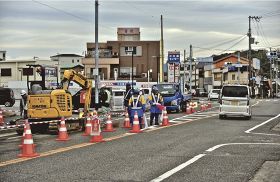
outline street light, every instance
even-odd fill
[[[152,69],[149,69],[148,72],[148,87],[150,87],[149,80],[150,82],[150,73],[152,73]]]
[[[132,57],[132,65],[131,63],[132,67],[131,65],[132,69],[131,79],[132,81],[132,91],[133,89],[133,75],[134,77],[133,72],[133,61],[134,63],[133,58],[133,54],[136,52],[133,50],[125,50],[126,54],[131,53]]]

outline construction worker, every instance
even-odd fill
[[[132,90],[132,94],[128,104],[129,116],[131,125],[133,124],[133,120],[135,112],[136,111],[138,115],[139,123],[141,129],[142,127],[142,121],[143,115],[145,111],[145,107],[146,103],[144,96],[140,94],[139,90],[136,88]]]
[[[127,110],[129,103],[129,99],[130,99],[132,94],[131,85],[130,83],[126,83],[126,91],[124,99],[124,105],[126,108]]]
[[[155,125],[159,125],[159,116],[162,112],[161,107],[159,106],[163,105],[163,98],[159,92],[158,88],[155,86],[153,86],[151,95],[149,95],[148,100],[149,103],[151,107],[150,110],[150,127],[151,125],[152,127],[154,118],[155,118]]]
[[[23,116],[24,119],[27,119],[27,94],[25,90],[21,90],[20,95],[21,95],[20,106],[20,115]]]
[[[107,89],[105,84],[104,83],[101,87],[100,91],[100,95],[102,106],[109,107],[110,105],[111,98],[111,94],[109,90]]]

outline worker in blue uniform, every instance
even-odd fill
[[[139,121],[140,128],[142,128],[142,123],[143,115],[145,111],[145,107],[146,103],[145,99],[143,95],[139,93],[139,89],[136,88],[132,90],[132,94],[130,99],[129,100],[128,108],[129,112],[130,121],[131,125],[133,124],[133,120],[135,112],[137,112]]]
[[[152,93],[149,95],[148,100],[149,103],[151,107],[150,110],[150,127],[151,125],[152,127],[154,118],[155,118],[155,125],[159,125],[159,116],[162,112],[161,107],[163,104],[163,98],[159,92],[158,88],[155,86],[153,86],[152,89]]]

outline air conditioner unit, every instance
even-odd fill
[[[142,77],[147,77],[147,73],[142,73]]]

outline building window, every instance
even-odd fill
[[[74,63],[74,59],[72,59],[72,63]]]
[[[2,68],[1,71],[1,76],[12,76],[11,72],[11,68]]]
[[[228,79],[228,73],[226,73],[225,72],[223,81],[227,81]]]
[[[33,75],[33,68],[23,68],[22,71],[23,76],[26,76],[31,75],[29,76]]]
[[[235,74],[232,75],[232,80],[235,80]]]
[[[132,55],[132,50],[134,55],[136,54],[136,47],[131,46],[127,46],[126,48],[125,46],[125,51],[126,55]]]
[[[221,74],[214,74],[214,81],[221,81]]]
[[[79,64],[79,59],[77,61]]]

